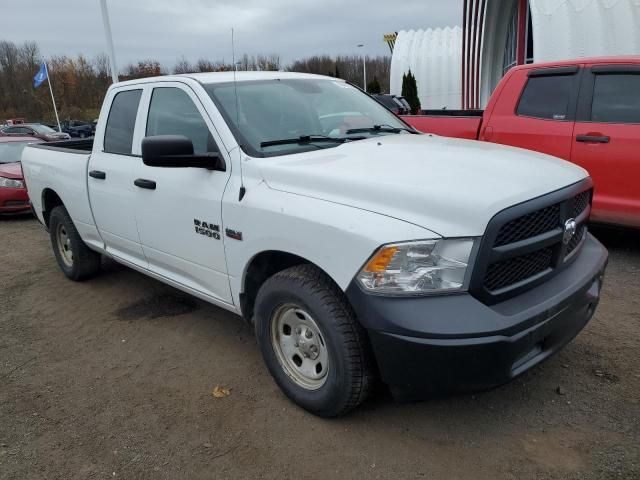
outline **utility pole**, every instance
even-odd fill
[[[367,85],[366,66],[366,55],[363,55],[363,89],[366,94],[367,90]],[[364,47],[364,44],[358,44],[357,47],[359,48]]]
[[[106,0],[100,0],[104,28],[109,56],[112,79],[115,84],[119,81],[118,76],[115,56],[112,37],[109,16],[107,7]]]

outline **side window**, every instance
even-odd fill
[[[595,76],[591,120],[595,122],[610,123],[640,123],[640,74],[603,74]]]
[[[138,107],[142,90],[133,90],[123,91],[116,94],[113,100],[106,125],[104,141],[104,152],[113,153],[127,155],[131,155],[134,130]]]
[[[193,142],[194,153],[214,152],[218,151],[212,136],[204,120],[193,102],[186,92],[178,88],[168,87],[156,87],[153,91],[149,109],[146,130],[146,136],[167,135],[184,135]]]
[[[575,75],[555,75],[551,76],[544,76],[530,77],[521,96],[517,109],[517,115],[543,119],[558,120],[560,121],[565,120],[570,116],[568,110],[571,96],[573,91],[573,86]]]

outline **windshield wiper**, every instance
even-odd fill
[[[321,142],[344,143],[350,141],[364,139],[364,137],[329,137],[329,136],[313,134],[314,135],[304,135],[294,138],[266,141],[260,143],[261,148],[272,146],[294,144],[308,144],[317,142]]]
[[[420,133],[410,128],[404,127],[394,127],[390,125],[382,124],[384,125],[375,125],[371,127],[367,127],[350,129],[345,132],[347,134],[358,133],[373,132],[398,133],[402,131],[408,132],[412,134],[416,134]]]

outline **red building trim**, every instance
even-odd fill
[[[526,38],[528,6],[528,0],[519,0],[518,7],[518,21],[517,44],[517,53],[516,57],[517,65],[521,65],[525,64],[526,58],[526,50],[527,38]]]

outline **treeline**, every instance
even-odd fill
[[[0,124],[10,118],[23,117],[30,121],[53,123],[55,119],[46,82],[38,88],[33,88],[33,78],[38,70],[42,59],[38,46],[35,42],[28,42],[18,45],[9,41],[0,41]],[[105,93],[111,82],[111,77],[108,58],[104,53],[93,58],[61,56],[55,56],[46,59],[53,90],[61,120],[66,119],[92,120],[97,117]],[[245,54],[237,57],[236,68],[242,70],[276,71],[281,70],[321,74],[342,78],[362,87],[363,77],[363,56],[338,56],[318,55],[294,61],[284,66],[278,54],[252,56]],[[192,63],[182,56],[170,69],[153,59],[147,59],[126,65],[120,72],[119,79],[123,80],[175,73],[233,71],[233,63],[228,60],[212,60],[203,58]],[[387,93],[389,86],[390,56],[366,57],[367,80],[370,86]]]

